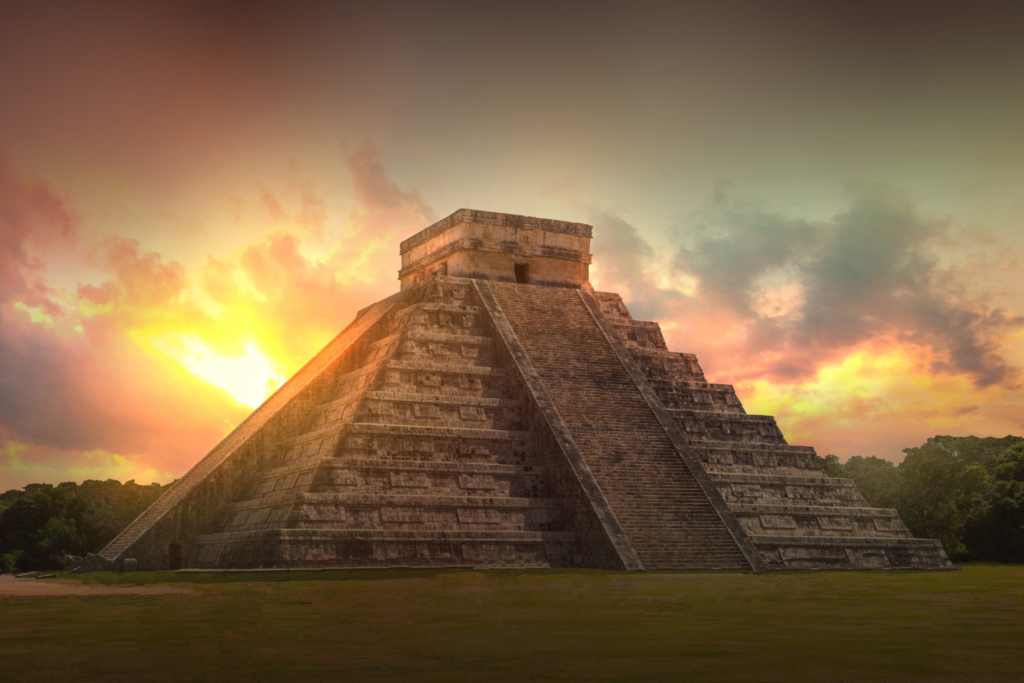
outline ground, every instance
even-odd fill
[[[967,565],[963,571],[923,572],[654,572],[633,574],[582,570],[535,571],[351,572],[264,575],[184,576],[166,572],[95,574],[64,580],[70,591],[107,591],[56,597],[3,594],[10,581],[0,581],[0,669],[6,682],[60,678],[94,681],[595,681],[989,681],[1019,680],[1024,670],[1024,566]],[[146,594],[160,586],[188,591],[176,594]]]

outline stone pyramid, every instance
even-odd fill
[[[361,311],[350,325],[100,553],[110,564],[134,557],[140,568],[371,567],[594,567],[619,569],[951,567],[939,541],[914,539],[895,511],[870,508],[851,480],[826,477],[812,448],[788,445],[772,417],[748,415],[730,385],[708,383],[694,355],[668,351],[657,323],[633,320],[618,294],[595,292],[588,282],[590,225],[462,209],[401,243],[401,292]]]

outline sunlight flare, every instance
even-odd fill
[[[190,355],[179,360],[195,377],[226,391],[239,402],[254,408],[261,404],[268,394],[277,388],[286,378],[276,371],[271,361],[257,350],[255,343],[245,344],[245,354],[237,358],[219,356],[199,341],[194,339],[187,342]]]

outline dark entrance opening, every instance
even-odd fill
[[[169,568],[173,570],[177,570],[182,568],[182,549],[180,544],[173,543],[168,546],[168,556]]]
[[[522,264],[516,263],[514,267],[516,282],[520,284],[529,284],[529,264]]]

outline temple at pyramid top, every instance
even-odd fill
[[[425,280],[437,277],[461,277],[527,284],[580,288],[588,283],[592,226],[586,224],[467,209],[461,209],[401,242],[401,267],[399,275],[403,291]]]

